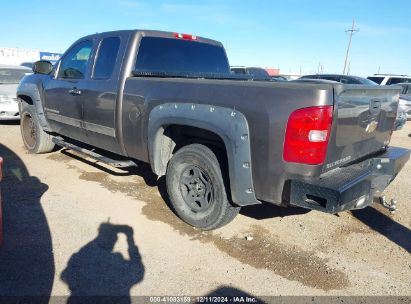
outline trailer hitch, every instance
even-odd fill
[[[388,209],[390,213],[393,213],[397,211],[397,200],[393,199],[389,202],[386,200],[385,196],[380,196],[379,199],[379,203],[384,207]]]

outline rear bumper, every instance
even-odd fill
[[[367,159],[360,163],[346,167],[338,168],[324,174],[318,179],[314,181],[309,181],[291,180],[290,187],[290,204],[293,205],[325,212],[332,213],[353,209],[360,209],[365,207],[372,203],[374,195],[384,190],[395,177],[409,159],[411,150],[397,147],[390,147],[386,152],[379,156]]]

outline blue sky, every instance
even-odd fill
[[[350,73],[364,76],[377,72],[411,74],[411,0],[380,1],[358,0],[330,1],[286,0],[279,1],[275,0],[209,0],[187,1],[157,0],[145,1],[141,0],[49,1],[3,1],[1,7],[0,30],[0,46],[36,49],[46,51],[63,51],[73,42],[80,37],[91,33],[122,29],[155,29],[188,33],[218,40],[224,43],[231,64],[280,68],[283,73],[291,72],[304,74],[317,72],[320,63],[326,73],[342,73],[348,37],[344,31],[350,27],[354,17],[360,30],[354,37],[350,54]]]

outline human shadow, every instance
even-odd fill
[[[394,221],[393,219],[382,213],[374,207],[368,207],[364,209],[352,210],[351,212],[355,218],[356,218],[375,231],[383,235],[388,239],[409,252],[411,252],[411,230],[408,228]]]
[[[71,292],[68,303],[93,303],[97,302],[118,303],[131,303],[130,290],[132,286],[142,281],[145,271],[138,248],[134,242],[133,235],[133,230],[130,226],[124,225],[116,225],[108,223],[102,223],[99,228],[97,237],[83,247],[71,257],[65,269],[61,275],[61,280],[67,284]],[[119,234],[124,234],[127,239],[128,251],[129,259],[125,259],[121,253],[113,252],[114,247],[117,242]]]
[[[48,303],[52,288],[55,270],[50,229],[40,201],[42,196],[47,191],[48,186],[40,181],[37,177],[30,175],[23,161],[11,150],[4,145],[0,143],[0,155],[4,158],[2,190],[4,237],[3,244],[0,250],[0,296],[26,297],[37,296],[37,302]]]

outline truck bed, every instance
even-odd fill
[[[398,90],[384,87],[354,86],[332,83],[309,84],[297,83],[282,83],[194,78],[141,77],[129,77],[124,85],[123,118],[134,108],[146,118],[138,121],[137,129],[130,119],[123,119],[124,143],[129,156],[149,161],[148,151],[142,147],[147,147],[148,114],[155,107],[163,103],[179,103],[195,104],[234,109],[242,113],[247,120],[250,131],[252,173],[256,197],[261,200],[279,204],[283,201],[285,194],[283,190],[288,179],[318,178],[323,173],[374,153],[382,153],[389,141],[397,106]],[[304,165],[285,162],[283,158],[283,148],[285,129],[290,115],[295,109],[327,105],[334,105],[333,124],[325,163],[320,165]],[[377,128],[371,132],[365,132],[367,121],[372,121],[375,115],[370,114],[370,100],[379,100],[380,106],[377,117],[379,124]],[[139,144],[134,144],[137,137]],[[219,115],[217,110],[213,115]]]

